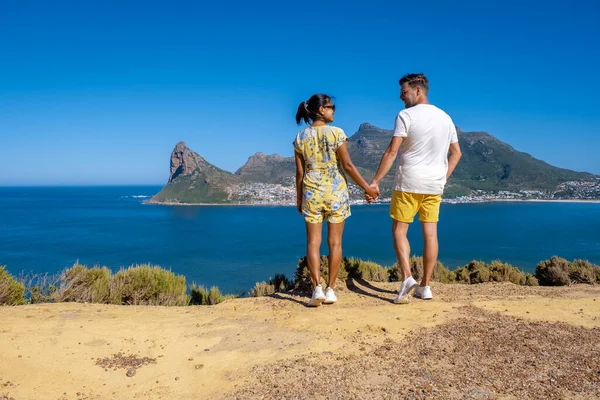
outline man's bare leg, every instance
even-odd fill
[[[420,286],[429,286],[432,275],[434,270],[438,255],[437,222],[422,222],[422,231],[424,240],[423,263],[423,267],[424,271]]]
[[[411,276],[410,259],[410,246],[407,235],[409,224],[395,220],[392,220],[392,230],[394,242],[394,247],[397,259],[403,275],[402,279],[404,280],[410,276]]]

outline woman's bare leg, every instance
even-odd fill
[[[322,223],[310,223],[306,222],[307,246],[307,261],[313,284],[316,287],[320,282],[320,247],[322,239]]]
[[[329,279],[328,286],[334,290],[337,277],[341,266],[342,258],[342,238],[344,227],[344,222],[339,223],[328,223],[328,235],[329,257]]]

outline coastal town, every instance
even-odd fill
[[[600,201],[600,177],[590,181],[569,181],[558,186],[556,191],[522,190],[516,191],[501,191],[493,192],[477,190],[467,196],[462,196],[451,198],[445,198],[443,202],[452,204],[467,203],[474,203],[494,201],[543,200],[551,201],[564,200],[575,201]],[[286,182],[286,184],[248,183],[237,186],[232,194],[238,204],[269,205],[296,205],[296,192],[295,185]],[[361,197],[363,192],[361,188],[349,182],[349,191],[352,199],[351,204],[362,204],[366,203]],[[382,197],[375,203],[389,203],[391,199],[387,197]]]

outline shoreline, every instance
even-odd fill
[[[554,200],[548,199],[493,199],[466,201],[452,201],[455,199],[442,199],[442,204],[450,204],[454,205],[459,204],[476,204],[496,202],[523,202],[558,203],[600,203],[600,199],[558,199]],[[296,204],[278,203],[259,204],[253,203],[185,203],[169,202],[143,201],[142,204],[168,206],[232,206],[253,207],[257,206],[262,207],[296,207]],[[349,203],[352,206],[375,205],[390,204],[390,201],[379,201],[372,204],[364,202]]]

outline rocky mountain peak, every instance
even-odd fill
[[[192,174],[198,167],[194,154],[183,141],[180,141],[172,151],[170,163],[170,171],[169,182],[171,182],[179,176]]]
[[[249,169],[263,167],[274,162],[277,163],[283,161],[285,158],[277,154],[268,155],[262,152],[258,152],[251,156],[250,156],[244,166],[243,166],[234,174],[240,175],[244,169]]]
[[[361,134],[362,133],[366,132],[371,133],[383,134],[387,134],[391,131],[388,131],[365,122],[360,125],[357,133]]]

